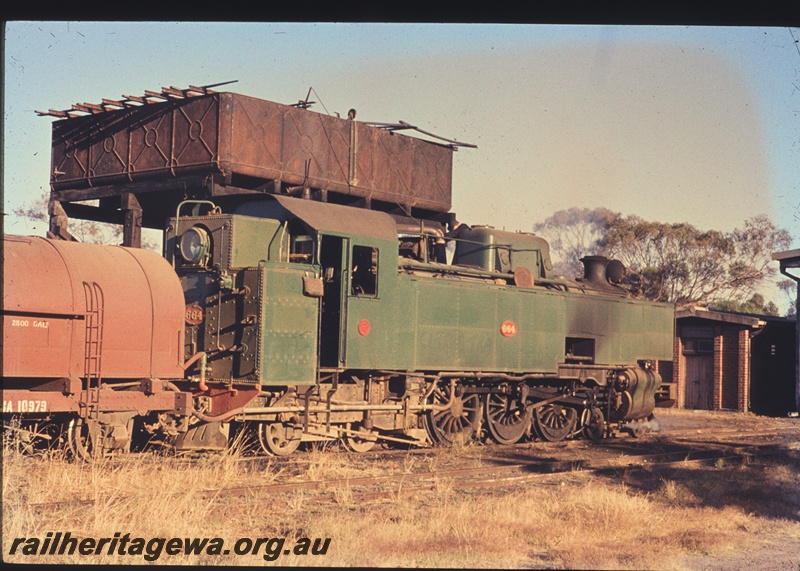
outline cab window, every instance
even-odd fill
[[[299,235],[295,236],[291,236],[290,247],[289,262],[304,263],[308,264],[312,263],[314,243],[312,237],[308,235]]]
[[[351,295],[356,296],[367,296],[375,297],[377,293],[378,260],[379,252],[377,248],[365,246],[354,246],[353,251],[351,271]]]

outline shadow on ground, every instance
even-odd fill
[[[761,517],[794,521],[800,521],[800,450],[792,450],[781,444],[759,446],[759,456],[744,459],[736,457],[717,459],[721,452],[731,452],[731,445],[717,442],[712,439],[687,441],[670,439],[666,434],[642,439],[625,438],[608,439],[571,448],[555,446],[551,453],[547,448],[510,450],[501,456],[483,459],[499,466],[527,462],[526,472],[541,473],[588,468],[614,458],[634,461],[649,454],[668,455],[655,461],[670,461],[670,465],[621,466],[594,470],[592,475],[609,483],[624,484],[630,490],[647,494],[652,499],[672,506],[724,508],[737,507],[745,512]],[[681,461],[709,458],[708,464],[686,463]]]

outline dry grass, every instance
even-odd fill
[[[13,537],[44,537],[48,531],[70,531],[74,537],[111,537],[116,532],[141,537],[221,537],[231,546],[239,537],[287,537],[287,546],[299,537],[333,538],[326,556],[281,556],[274,564],[295,566],[442,567],[512,567],[635,569],[676,569],[685,554],[725,554],[763,536],[800,540],[800,453],[792,461],[697,468],[681,467],[660,473],[631,471],[608,477],[573,472],[535,484],[500,490],[463,490],[447,478],[436,480],[433,491],[409,493],[400,488],[382,500],[361,505],[356,492],[345,484],[331,486],[332,504],[312,502],[300,491],[272,501],[225,497],[202,499],[198,491],[231,486],[262,485],[280,481],[327,480],[393,472],[400,474],[434,470],[444,464],[451,453],[478,460],[481,449],[469,447],[386,461],[357,461],[332,449],[299,452],[290,463],[274,462],[256,469],[232,455],[212,456],[192,465],[164,456],[142,454],[124,462],[101,462],[91,465],[69,463],[57,454],[28,458],[6,449],[3,469],[3,554],[8,561],[31,563],[143,563],[141,556],[7,556]],[[161,556],[159,564],[264,565],[262,557],[229,555]],[[93,507],[74,504],[36,507],[36,503],[94,499]]]

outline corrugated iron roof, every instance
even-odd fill
[[[697,306],[694,306],[679,310],[674,313],[677,319],[689,317],[693,317],[713,321],[732,323],[757,328],[763,327],[766,322],[752,315],[733,312],[728,312],[712,310]]]

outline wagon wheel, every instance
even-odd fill
[[[357,453],[362,453],[370,451],[374,446],[377,440],[377,434],[374,432],[367,431],[360,428],[360,425],[356,424],[347,425],[349,430],[359,432],[359,434],[354,434],[351,432],[344,433],[343,442],[347,449]]]
[[[479,422],[481,409],[480,398],[479,394],[459,395],[457,390],[451,406],[444,410],[429,411],[424,418],[426,428],[434,441],[445,446],[451,446],[458,443],[462,444],[467,442],[474,436]],[[431,396],[431,402],[438,406],[446,405],[449,401],[449,391],[445,392],[441,387],[437,387]]]
[[[543,440],[550,442],[554,442],[564,440],[574,429],[577,422],[577,413],[574,409],[557,404],[550,404],[536,408],[533,417],[533,425],[539,437]]]
[[[528,429],[531,421],[532,411],[526,408],[524,402],[514,399],[507,395],[490,393],[486,397],[486,412],[485,416],[489,432],[494,440],[501,444],[513,444],[519,441]]]
[[[4,429],[3,433],[4,445],[23,454],[31,454],[48,450],[58,446],[60,442],[60,436],[63,429],[63,425],[47,421],[39,422],[23,425],[17,417],[8,422],[4,423]]]
[[[595,407],[584,409],[582,416],[582,428],[583,434],[587,439],[594,440],[601,440],[605,435],[605,419],[601,410]]]
[[[102,428],[97,421],[90,420],[88,421],[80,417],[75,417],[69,423],[67,429],[67,441],[68,449],[74,459],[89,462],[104,456],[107,451],[103,446]]]
[[[302,430],[295,427],[295,423],[275,421],[277,422],[262,422],[258,423],[257,431],[259,442],[263,451],[270,455],[281,456],[287,456],[297,450],[301,442]]]

